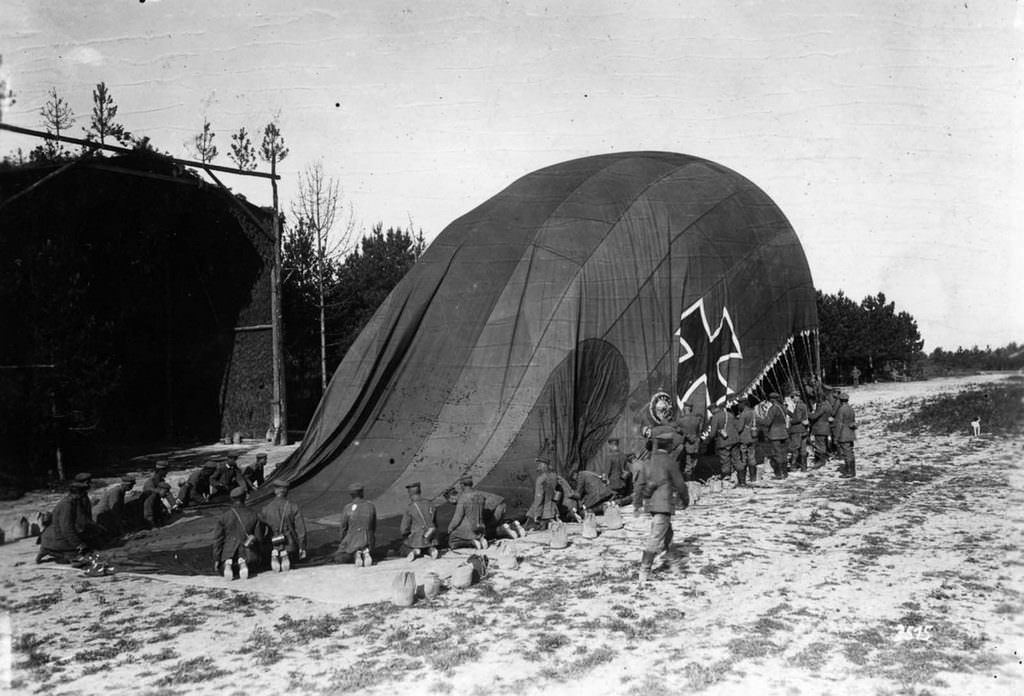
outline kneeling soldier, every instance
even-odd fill
[[[214,569],[223,573],[224,578],[233,580],[236,563],[239,580],[248,579],[251,570],[256,568],[259,560],[258,551],[262,535],[257,514],[244,506],[246,494],[243,488],[237,487],[230,492],[231,507],[216,520],[213,548]]]
[[[303,516],[297,505],[287,499],[289,482],[278,479],[273,482],[274,498],[264,506],[259,515],[259,520],[271,530],[271,568],[277,572],[288,571],[296,561],[306,559],[307,531]]]
[[[403,551],[408,548],[407,560],[412,561],[419,557],[425,552],[433,558],[437,558],[436,538],[437,534],[436,513],[434,506],[428,501],[421,498],[421,485],[417,482],[406,486],[410,501],[406,509],[401,522],[400,533],[405,539]]]
[[[338,563],[354,563],[358,567],[368,567],[374,565],[371,553],[375,542],[376,512],[374,504],[364,499],[364,489],[362,483],[351,483],[348,489],[352,501],[342,511],[340,531],[341,540],[335,556]]]

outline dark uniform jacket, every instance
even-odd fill
[[[83,508],[79,500],[79,495],[70,494],[58,502],[53,511],[51,524],[45,528],[41,535],[40,544],[43,551],[61,553],[72,552],[85,545],[80,535],[85,522],[81,517]]]
[[[753,444],[756,440],[756,415],[753,409],[747,404],[737,417],[737,425],[739,444]]]
[[[123,485],[115,484],[104,491],[95,508],[95,520],[108,534],[119,535],[125,530],[125,499],[126,491]]]
[[[853,409],[848,403],[842,402],[836,412],[834,417],[835,435],[836,442],[853,442],[855,438],[856,423]]]
[[[581,501],[583,506],[589,509],[613,497],[614,492],[605,480],[592,471],[582,471],[578,474],[575,492],[577,499]]]
[[[529,518],[540,520],[548,520],[557,518],[558,512],[555,496],[555,492],[558,485],[558,476],[552,472],[545,472],[536,478],[534,500],[527,514]]]
[[[375,542],[376,512],[375,507],[372,503],[364,499],[358,499],[347,504],[342,513],[340,529],[341,542],[338,550],[343,553],[354,553],[361,549],[373,549]]]
[[[727,410],[723,408],[716,408],[712,415],[709,425],[713,436],[718,447],[728,447],[737,444],[739,440],[738,433],[738,424],[736,418]]]
[[[775,402],[771,402],[764,419],[764,423],[761,426],[768,440],[788,440],[788,427],[786,421],[786,416],[781,406]]]
[[[422,499],[411,500],[406,509],[401,522],[400,532],[402,536],[409,535],[406,544],[411,548],[425,548],[435,545],[437,540],[436,529],[436,511],[434,507],[429,501]],[[433,529],[434,533],[428,538],[424,533],[429,529]]]
[[[789,430],[789,434],[803,434],[807,432],[807,422],[810,418],[806,404],[801,400],[795,400],[792,411],[789,411],[789,417],[790,421]]]
[[[691,412],[692,413],[684,413],[678,418],[676,426],[679,433],[683,439],[684,451],[689,454],[694,454],[698,453],[701,436],[701,432],[703,425],[703,419],[699,416]]]
[[[236,487],[240,487],[247,492],[253,489],[252,483],[244,476],[242,470],[237,466],[229,466],[227,462],[220,462],[215,471],[209,478],[211,492],[225,491],[229,492]]]
[[[449,524],[448,531],[449,536],[459,539],[474,540],[485,532],[484,513],[486,502],[486,497],[478,491],[470,488],[462,491],[457,500],[453,516]]]
[[[291,549],[305,549],[307,545],[307,530],[303,515],[297,505],[285,498],[275,497],[263,507],[258,516],[260,521],[267,527],[272,538],[279,535],[283,535],[287,538],[286,545]]]
[[[241,505],[233,505],[217,518],[215,525],[213,548],[213,555],[214,561],[222,561],[232,559],[244,553],[247,548],[254,551],[258,542],[262,539],[262,535],[257,514]],[[256,541],[247,547],[247,541],[250,537]]]
[[[650,458],[644,461],[640,470],[635,484],[633,501],[634,509],[639,509],[642,502],[647,513],[674,514],[675,507],[672,500],[672,489],[676,491],[684,508],[689,505],[688,490],[673,456],[665,451],[654,451]]]
[[[831,432],[831,426],[829,419],[833,413],[831,406],[826,401],[822,400],[816,404],[814,409],[810,412],[809,417],[811,424],[811,434],[818,436],[828,436]]]

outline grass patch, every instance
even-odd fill
[[[798,653],[789,659],[790,664],[797,667],[814,671],[821,669],[828,661],[831,655],[832,647],[826,643],[818,641],[810,644]]]
[[[256,627],[238,652],[242,654],[251,654],[256,664],[273,664],[280,661],[284,656],[280,648],[280,640],[262,627]]]
[[[156,681],[156,686],[174,686],[180,684],[186,684],[208,682],[230,673],[217,667],[212,659],[208,657],[200,657],[181,661],[162,677]]]
[[[970,389],[956,394],[941,395],[924,401],[916,411],[886,425],[888,432],[902,432],[916,435],[925,432],[947,435],[952,434],[970,435],[970,422],[976,418],[981,418],[983,434],[1014,435],[1021,433],[1024,420],[1024,385],[1015,381],[1011,383],[1001,383],[981,388]]]
[[[93,662],[112,659],[123,653],[127,653],[138,649],[142,645],[138,640],[122,638],[109,645],[99,647],[80,651],[75,654],[74,659],[77,662]]]
[[[275,628],[279,633],[288,633],[295,637],[309,640],[330,637],[344,624],[343,620],[338,616],[327,614],[315,617],[310,617],[306,619],[294,619],[286,614],[280,617]]]

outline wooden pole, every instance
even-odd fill
[[[276,153],[271,158],[271,180],[273,199],[273,263],[271,273],[271,298],[272,302],[271,315],[272,332],[273,392],[272,420],[275,431],[274,444],[288,444],[286,394],[283,358],[282,308],[281,295],[281,264],[282,260],[281,235],[276,169]]]

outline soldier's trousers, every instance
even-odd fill
[[[740,443],[737,447],[740,465],[750,467],[754,467],[757,465],[756,456],[756,448],[755,443],[752,442],[748,443]]]
[[[671,520],[672,516],[666,513],[651,513],[651,525],[647,544],[644,551],[650,553],[655,554],[664,550],[668,550],[674,536]]]
[[[855,474],[855,466],[854,441],[838,442],[839,454],[843,461],[841,472],[853,477]]]
[[[771,464],[775,476],[784,478],[788,476],[787,449],[787,441],[783,439],[770,439]]]
[[[738,448],[736,445],[717,445],[717,452],[720,466],[719,473],[721,477],[728,477],[741,466]]]
[[[807,437],[805,433],[790,433],[788,441],[788,450],[793,467],[802,470],[806,470],[806,439]]]
[[[812,436],[812,447],[814,455],[814,468],[820,468],[827,463],[828,455],[828,435],[824,434],[816,434]]]
[[[682,472],[684,480],[688,481],[692,479],[693,472],[698,462],[698,452],[687,452],[689,451],[683,453],[682,457],[683,467]]]

